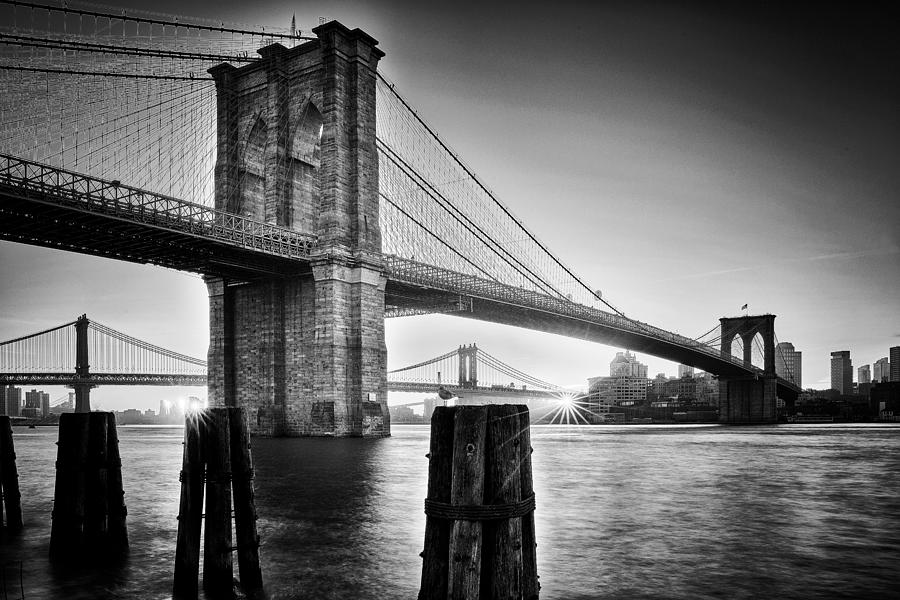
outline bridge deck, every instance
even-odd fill
[[[66,250],[132,262],[153,264],[197,273],[245,278],[263,275],[286,275],[308,270],[307,261],[315,244],[315,238],[283,228],[196,204],[6,155],[0,155],[0,239]]]

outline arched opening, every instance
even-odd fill
[[[247,136],[240,161],[239,178],[239,194],[232,196],[230,200],[235,204],[227,210],[243,216],[260,220],[265,220],[265,203],[263,199],[265,192],[265,161],[267,138],[267,128],[263,119],[258,115]]]
[[[763,337],[758,331],[752,338],[751,347],[751,364],[759,368],[764,369],[765,365],[764,357],[765,355]]]
[[[321,142],[324,130],[324,120],[320,112],[312,102],[308,102],[293,125],[290,152],[290,175],[292,184],[291,191],[290,208],[286,212],[284,225],[305,233],[316,233],[316,218],[320,193],[320,184],[319,177]]]
[[[731,356],[741,361],[745,360],[744,359],[744,345],[742,337],[738,333],[732,338],[731,345]]]

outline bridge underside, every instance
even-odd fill
[[[748,378],[748,371],[731,361],[644,334],[634,332],[570,316],[550,313],[539,309],[521,306],[489,298],[473,297],[465,298],[464,308],[457,310],[452,309],[460,304],[460,295],[452,293],[394,280],[388,280],[385,300],[386,310],[397,314],[412,314],[429,312],[428,307],[448,307],[447,310],[435,311],[472,319],[515,326],[584,340],[641,352],[697,368],[718,376],[720,380],[743,379]],[[796,386],[778,377],[776,387],[778,397],[794,399],[800,390]]]
[[[24,195],[20,189],[0,183],[0,240],[4,240],[142,264],[149,264],[202,274],[250,281],[266,276],[293,275],[311,272],[306,262],[270,254],[262,251],[223,242],[208,235],[209,227],[203,224],[167,219],[148,211],[142,221],[131,207],[122,208],[111,201],[105,207],[101,204],[87,205],[74,201],[68,206],[60,193],[48,191],[43,199],[36,194]]]

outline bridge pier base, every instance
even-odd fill
[[[777,378],[768,376],[739,378],[719,378],[719,422],[725,424],[760,424],[775,423],[777,419],[776,402]]]
[[[386,378],[386,348],[384,342],[384,278],[380,271],[330,261],[315,265],[311,275],[234,286],[221,279],[207,279],[210,299],[209,395],[211,406],[238,406],[247,409],[252,434],[268,436],[349,436],[380,437],[390,434]]]

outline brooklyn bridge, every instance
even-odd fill
[[[384,319],[438,313],[537,330],[634,350],[690,365],[719,376],[720,418],[723,423],[773,423],[777,396],[792,398],[800,391],[794,383],[776,375],[774,314],[719,319],[707,334],[694,339],[630,318],[598,295],[526,227],[445,142],[377,67],[384,54],[372,36],[332,20],[306,35],[245,30],[18,2],[0,2],[14,6],[29,28],[0,36],[0,83],[3,120],[0,141],[0,239],[202,274],[208,288],[210,337],[205,378],[211,405],[246,407],[257,435],[390,435]],[[75,387],[86,410],[91,381]]]

